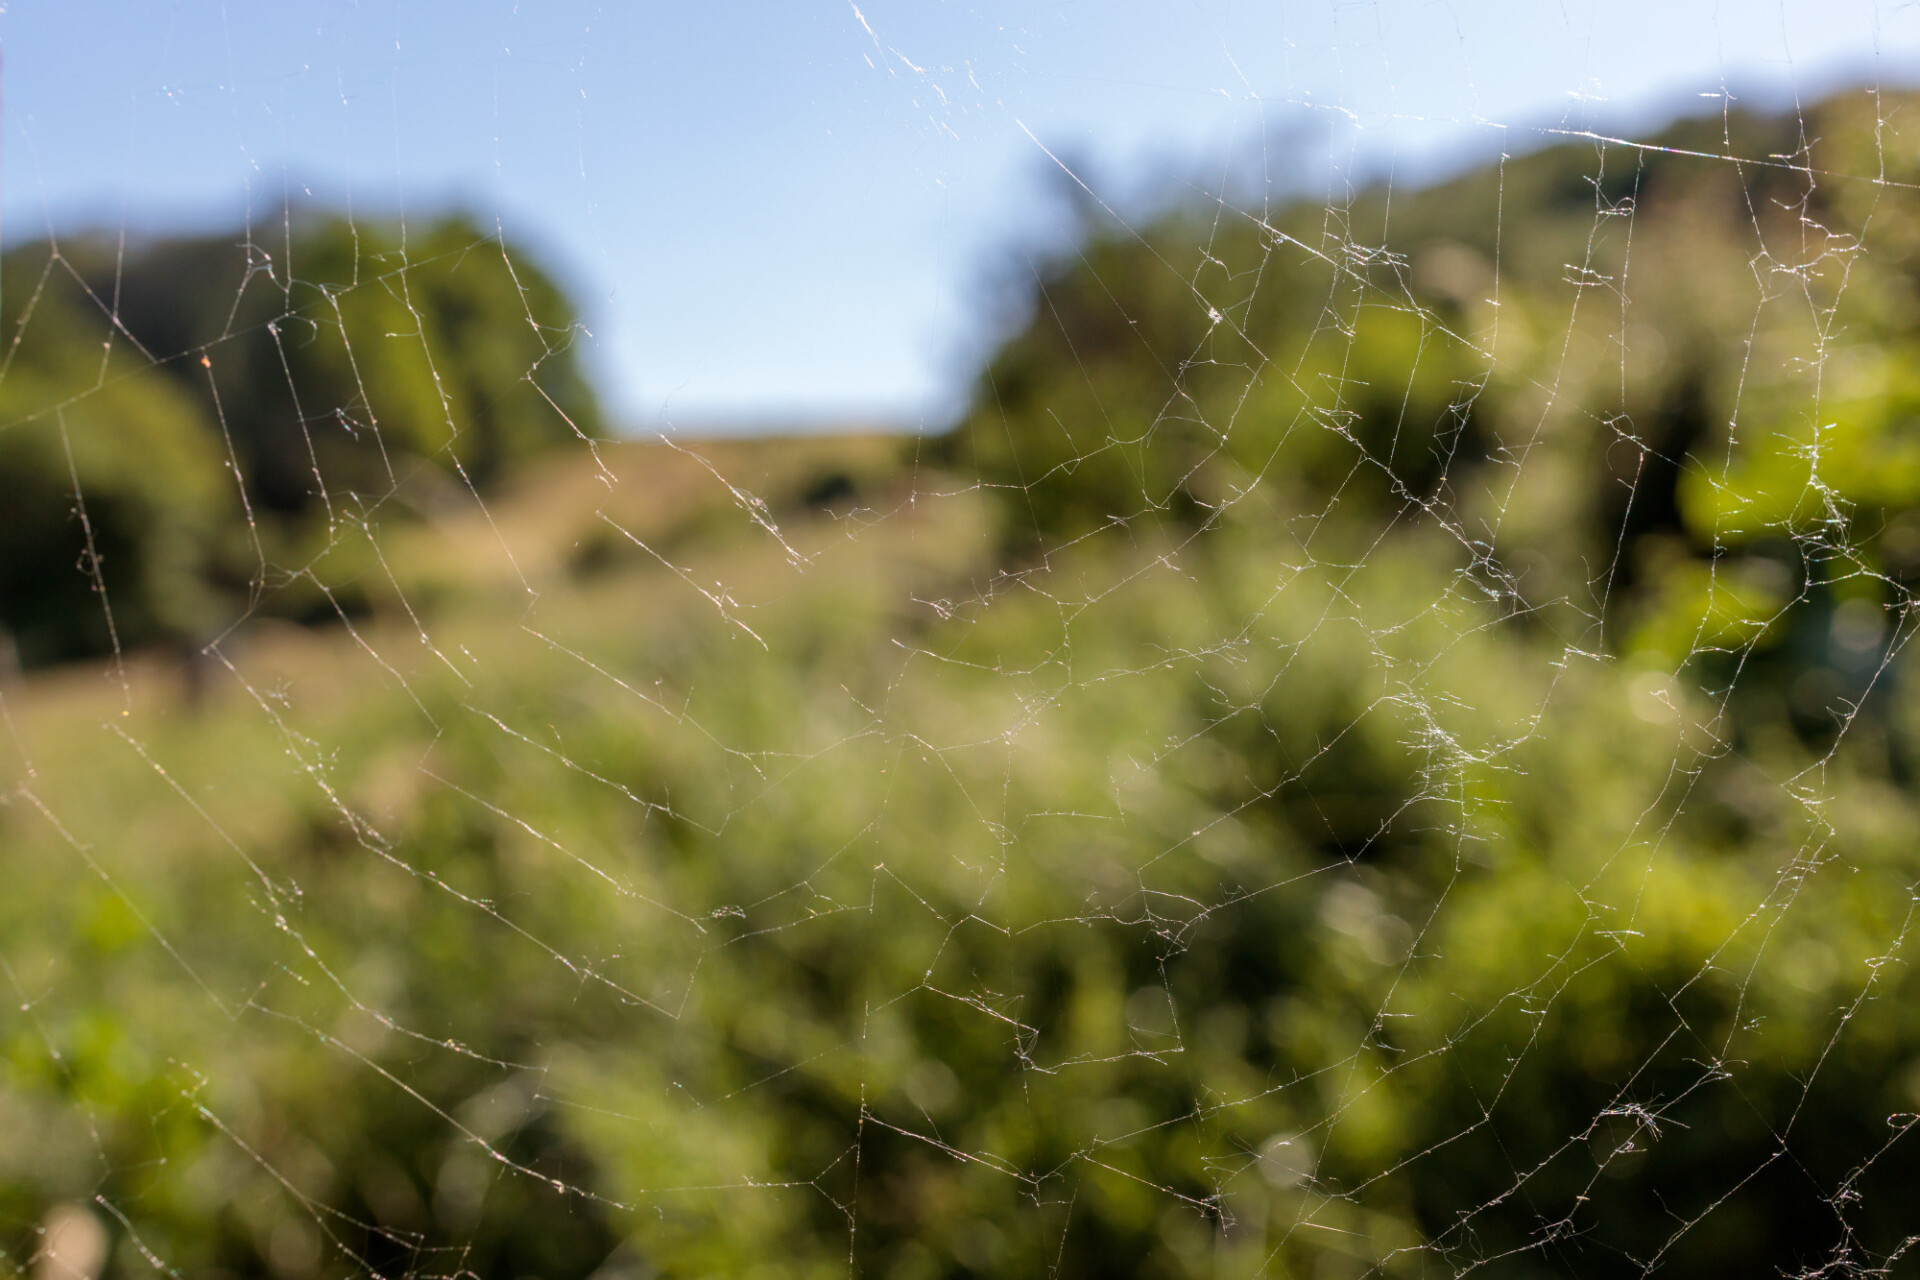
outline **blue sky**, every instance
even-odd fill
[[[1782,102],[1848,82],[1912,80],[1920,69],[1920,9],[1878,0],[1310,0],[1258,4],[1229,0],[706,0],[697,4],[558,0],[9,0],[0,16],[0,229],[9,241],[85,223],[145,230],[234,226],[304,194],[371,213],[422,216],[457,203],[533,246],[572,283],[590,321],[592,361],[621,416],[636,429],[864,419],[940,426],[991,334],[988,280],[1060,237],[1062,210],[1045,177],[1062,161],[1125,209],[1172,182],[1215,189],[1230,166],[1245,191],[1268,179],[1321,191],[1359,170],[1414,180],[1462,157],[1536,144],[1542,127],[1593,123],[1629,133],[1722,89]]]

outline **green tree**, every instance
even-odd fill
[[[0,619],[30,664],[107,650],[103,609],[75,607],[99,568],[123,645],[204,640],[249,610],[324,617],[355,595],[372,524],[426,510],[468,486],[487,488],[535,453],[603,430],[575,345],[580,329],[571,304],[550,275],[463,217],[412,226],[293,209],[270,244],[257,235],[158,240],[130,245],[86,235],[11,249],[4,260],[4,323],[18,336],[0,383],[1,481],[17,496],[0,515],[8,568],[0,585]],[[82,566],[85,533],[69,512],[86,505],[99,555]]]

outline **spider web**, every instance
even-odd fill
[[[3,477],[22,494],[57,494],[61,578],[5,686],[4,896],[0,1199],[7,1263],[16,1273],[362,1275],[1633,1275],[1729,1268],[1807,1275],[1897,1274],[1912,1266],[1920,1041],[1907,971],[1918,830],[1903,674],[1920,546],[1920,456],[1913,451],[1917,102],[1875,87],[1769,112],[1719,89],[1702,116],[1635,135],[1505,125],[1485,162],[1429,184],[1366,178],[1353,117],[1307,108],[1325,152],[1283,138],[1143,214],[1033,133],[1080,219],[1072,248],[1023,261],[1025,305],[950,434],[743,440],[627,437],[593,417],[572,378],[582,331],[499,224],[283,207],[237,237],[230,307],[180,341],[144,312],[167,239],[60,229],[9,250]],[[1269,176],[1318,154],[1319,190]]]

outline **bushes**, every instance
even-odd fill
[[[294,212],[273,245],[238,235],[121,246],[86,237],[14,248],[0,265],[5,324],[20,335],[0,384],[0,479],[14,499],[0,506],[0,544],[6,551],[0,618],[29,666],[109,651],[112,641],[97,602],[84,599],[92,574],[71,572],[86,550],[74,494],[85,500],[122,645],[205,642],[248,611],[332,618],[336,607],[305,572],[319,556],[335,555],[326,577],[347,584],[355,528],[433,507],[446,489],[489,485],[533,454],[602,429],[571,345],[576,324],[570,304],[551,278],[474,224],[455,218],[412,227]]]

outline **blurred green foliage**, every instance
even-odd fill
[[[95,1197],[121,1270],[243,1275],[1267,1276],[1905,1274],[1920,1176],[1920,994],[1906,959],[1920,840],[1904,644],[1920,526],[1913,454],[1920,102],[1855,94],[1785,117],[1684,122],[1646,147],[1581,140],[1435,186],[1253,216],[1176,211],[1148,228],[1099,228],[1042,278],[1031,317],[984,371],[976,410],[946,440],[603,449],[521,472],[487,501],[398,513],[378,444],[486,477],[564,431],[563,360],[511,304],[423,303],[425,279],[352,289],[345,250],[269,279],[341,279],[240,351],[190,329],[162,349],[209,350],[213,371],[150,366],[115,342],[100,387],[68,402],[8,479],[58,520],[67,445],[95,529],[168,561],[185,585],[241,525],[211,516],[225,446],[201,415],[286,351],[303,412],[235,435],[250,495],[325,546],[307,580],[365,598],[350,635],[259,621],[211,649],[222,676],[198,702],[137,661],[124,695],[92,670],[42,673],[13,691],[0,948],[19,1011],[0,1023],[0,1126],[26,1137],[0,1157],[0,1231],[23,1266],[51,1205]],[[437,327],[380,373],[349,334],[406,319],[408,290]],[[102,627],[82,573],[41,589],[63,626]],[[110,449],[113,407],[133,389],[154,443]],[[30,370],[84,368],[52,311]],[[148,626],[194,632],[161,610],[195,597],[155,576]]]
[[[92,234],[23,244],[0,258],[0,323],[13,338],[0,393],[0,595],[0,619],[27,666],[111,651],[113,639],[72,566],[87,553],[73,494],[85,499],[97,560],[123,644],[205,642],[253,607],[298,616],[326,616],[359,600],[326,597],[308,571],[338,546],[341,526],[442,501],[449,485],[491,486],[508,468],[564,440],[596,436],[602,428],[571,344],[579,321],[554,280],[471,221],[453,217],[410,227],[292,209],[272,232],[132,243]],[[349,583],[354,574],[335,564],[323,576]]]

